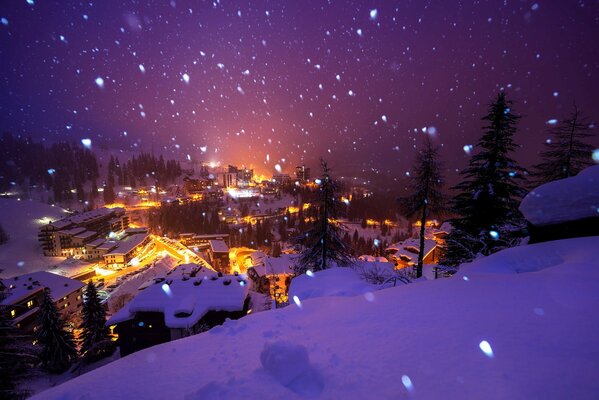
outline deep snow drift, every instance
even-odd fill
[[[309,299],[283,309],[254,314],[199,335],[140,351],[38,395],[38,399],[239,399],[289,399],[310,397],[325,399],[387,399],[408,398],[431,399],[595,399],[599,390],[599,265],[595,252],[599,245],[599,237],[588,237],[511,248],[464,266],[459,275],[449,279],[420,282],[351,297],[336,296]]]
[[[545,225],[599,216],[599,164],[585,169],[576,176],[547,183],[534,189],[523,199],[519,208],[527,220],[536,225]]]

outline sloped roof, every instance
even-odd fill
[[[2,283],[8,288],[8,295],[0,304],[5,305],[15,304],[28,297],[33,293],[45,287],[49,288],[51,292],[51,296],[55,301],[85,286],[83,282],[45,271],[39,271],[33,273],[2,279]]]
[[[154,284],[140,293],[107,321],[106,326],[114,325],[132,319],[137,312],[159,312],[164,314],[165,325],[170,328],[189,328],[195,325],[208,311],[225,311],[234,312],[243,310],[249,287],[248,282],[238,276],[227,275],[219,278],[214,273],[212,277],[168,280]]]

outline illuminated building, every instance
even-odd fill
[[[296,169],[295,173],[296,177],[296,180],[300,182],[308,182],[310,179],[310,168],[308,168],[304,165],[300,166],[297,166]]]
[[[91,242],[100,237],[105,237],[111,232],[115,232],[123,230],[127,228],[129,224],[129,219],[123,208],[116,207],[114,208],[101,208],[91,211],[74,215],[63,219],[48,223],[40,228],[38,236],[40,242],[42,246],[44,255],[49,256],[77,256],[83,254],[86,244]]]
[[[5,307],[9,310],[9,317],[13,325],[27,333],[33,333],[37,328],[37,320],[43,296],[43,290],[46,288],[50,289],[50,294],[63,318],[68,320],[69,316],[80,311],[82,303],[84,283],[78,280],[71,279],[63,276],[43,271],[13,277],[0,280],[0,306]]]

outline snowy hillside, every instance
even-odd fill
[[[32,272],[44,269],[48,266],[58,263],[64,259],[59,257],[45,257],[38,241],[38,231],[43,221],[62,219],[67,214],[59,207],[53,207],[47,204],[35,201],[0,198],[0,223],[11,238],[7,243],[0,245],[0,277],[8,277],[20,274]]]
[[[124,399],[128,398],[169,399],[255,398],[270,399],[313,397],[324,399],[391,399],[412,397],[422,399],[524,399],[593,398],[599,391],[599,289],[599,263],[593,252],[599,245],[599,236],[512,248],[463,267],[460,275],[450,279],[417,283],[352,297],[321,297],[274,311],[254,314],[237,321],[231,321],[206,333],[141,351],[38,395],[37,399]]]

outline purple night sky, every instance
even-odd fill
[[[598,118],[599,90],[599,1],[336,1],[103,1],[91,2],[12,0],[0,3],[0,54],[1,62],[0,130],[48,140],[91,138],[94,145],[117,149],[141,148],[196,159],[248,165],[270,174],[278,162],[287,173],[300,161],[315,167],[318,156],[326,156],[339,174],[401,176],[410,168],[423,127],[434,127],[436,141],[443,146],[442,154],[451,176],[468,161],[463,146],[477,143],[487,103],[503,88],[515,102],[514,111],[523,116],[515,140],[524,146],[517,158],[528,167],[548,137],[548,120],[565,118],[574,103],[589,117]]]

